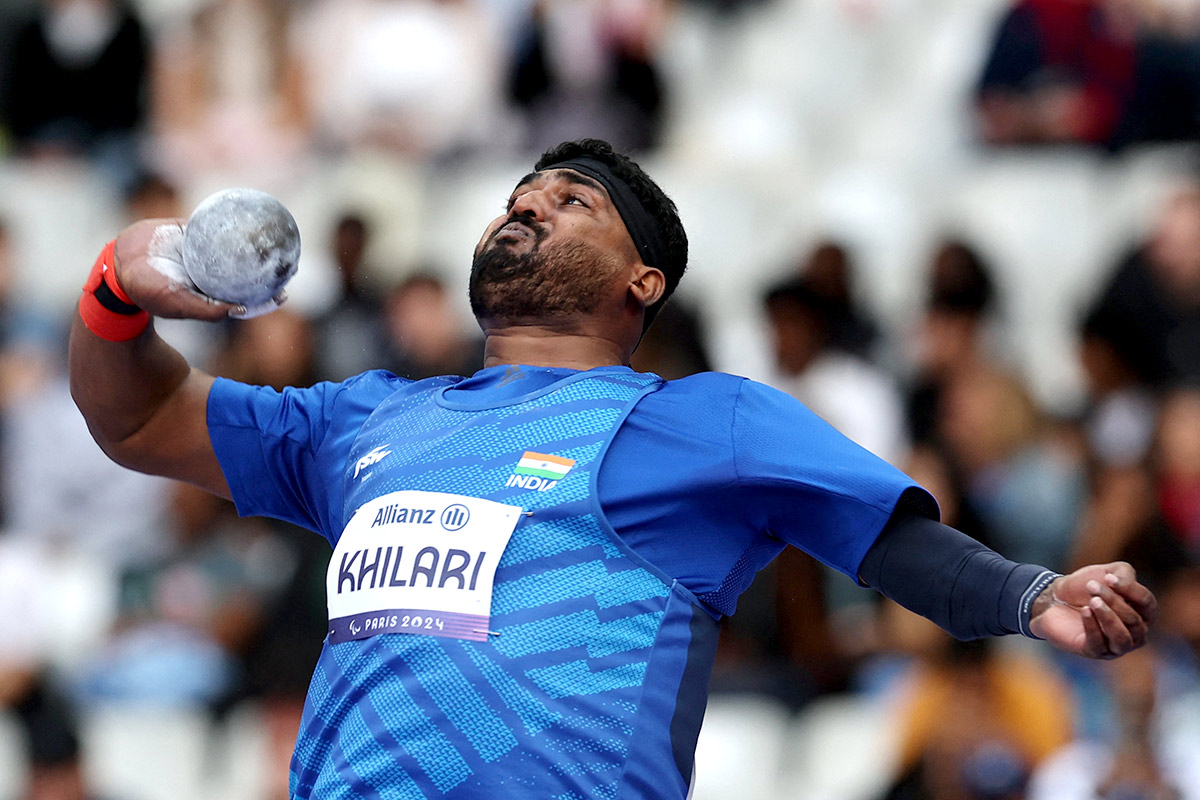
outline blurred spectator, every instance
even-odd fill
[[[1140,142],[1193,141],[1200,137],[1200,6],[1192,0],[1141,0],[1139,7],[1142,22],[1138,45],[1135,88],[1111,143],[1113,150]]]
[[[656,373],[668,381],[712,369],[705,341],[701,318],[696,309],[683,298],[674,295],[669,302],[663,306],[651,327],[647,330],[632,357],[631,365],[636,370]]]
[[[14,233],[4,219],[0,219],[0,410],[40,389],[52,368],[53,343],[62,332],[53,321],[13,300],[11,293],[18,280],[15,246],[13,239]],[[3,435],[0,429],[0,444]]]
[[[29,800],[94,800],[97,796],[89,791],[83,763],[83,751],[80,745],[75,710],[61,693],[43,681],[33,685],[11,708],[25,734],[27,745],[28,781],[27,790],[23,797]]]
[[[453,306],[442,281],[431,274],[421,273],[408,278],[388,293],[385,308],[385,320],[391,357],[388,362],[395,375],[416,380],[439,375],[453,375],[470,376],[483,367],[483,338],[478,331],[472,333],[465,329],[461,317]]]
[[[1080,559],[1101,558],[1094,564],[1134,556],[1140,571],[1148,569],[1143,555],[1130,551],[1131,544],[1145,538],[1156,518],[1149,459],[1156,428],[1157,398],[1143,381],[1135,353],[1128,353],[1125,332],[1108,308],[1096,308],[1081,323],[1079,350],[1080,360],[1087,383],[1088,404],[1083,417],[1083,433],[1090,462],[1090,493],[1068,566],[1086,563]]]
[[[1161,210],[1147,241],[1124,258],[1099,296],[1091,312],[1104,320],[1111,344],[1136,371],[1140,380],[1153,386],[1200,376],[1200,182],[1192,180],[1173,192]]]
[[[1076,565],[1093,558],[1130,560],[1150,586],[1165,585],[1182,565],[1193,563],[1200,557],[1196,518],[1200,501],[1200,389],[1183,387],[1170,392],[1163,398],[1151,450],[1145,461],[1126,466],[1098,466],[1095,470],[1091,495],[1071,563]]]
[[[833,241],[824,241],[817,244],[799,265],[799,273],[811,289],[826,300],[832,316],[830,346],[863,358],[870,358],[879,333],[877,324],[856,304],[854,292],[855,271],[849,251],[843,244]]]
[[[1055,438],[1022,381],[1013,375],[985,366],[974,366],[953,375],[945,386],[939,429],[956,466],[963,471],[966,500],[983,525],[983,541],[1016,561],[1037,563],[1062,572],[1067,562],[1085,495],[1085,478],[1078,455]]]
[[[1091,482],[1091,489],[1067,566],[1073,568],[1098,556],[1100,563],[1119,559],[1130,561],[1150,585],[1174,560],[1183,555],[1183,549],[1171,539],[1156,506],[1153,477],[1147,467],[1141,464],[1128,466],[1094,466]]]
[[[310,91],[314,130],[318,143],[335,148],[383,148],[417,160],[445,156],[487,145],[490,149],[504,144],[498,137],[504,128],[496,125],[502,101],[500,83],[503,69],[498,38],[476,0],[317,0],[306,9],[299,29],[298,52],[303,54],[306,83]]]
[[[87,702],[189,708],[217,708],[237,687],[239,679],[238,658],[261,631],[265,607],[281,589],[295,565],[287,551],[263,520],[239,520],[229,502],[186,483],[172,484],[168,551],[160,558],[122,573],[118,615],[109,643],[97,653],[81,680],[81,693]]]
[[[129,187],[126,193],[126,217],[129,222],[145,219],[186,217],[177,185],[161,174],[146,172],[139,175]]]
[[[899,463],[907,447],[900,396],[891,378],[863,359],[835,349],[830,345],[840,308],[814,289],[806,279],[793,278],[769,289],[763,299],[771,325],[777,375],[772,384],[796,397],[853,441],[892,463]]]
[[[717,11],[728,14],[754,8],[769,1],[767,0],[688,0],[691,4],[701,6],[710,6]]]
[[[626,150],[644,150],[656,146],[660,139],[666,101],[666,89],[657,65],[657,50],[670,9],[666,0],[602,0],[592,3],[566,3],[537,0],[523,38],[518,44],[509,83],[509,98],[526,113],[527,148],[538,152],[559,142],[588,136],[605,139]]]
[[[1160,598],[1159,636],[1156,642],[1156,650],[1160,657],[1160,695],[1174,702],[1187,695],[1200,703],[1200,560],[1179,558],[1167,574],[1159,576],[1156,587]],[[1196,725],[1200,725],[1200,716],[1196,717]]]
[[[1087,384],[1089,404],[1085,418],[1088,446],[1099,465],[1105,468],[1129,468],[1144,465],[1154,433],[1157,405],[1154,394],[1143,380],[1136,353],[1127,352],[1128,341],[1119,319],[1105,306],[1092,311],[1082,322],[1080,334],[1080,358]]]
[[[929,442],[938,436],[937,425],[945,385],[953,375],[978,363],[991,361],[988,342],[989,324],[996,307],[995,290],[990,267],[973,247],[962,241],[948,239],[942,241],[933,253],[927,275],[926,304],[916,336],[915,370],[905,403],[909,434],[914,442]]]
[[[287,386],[309,386],[316,382],[313,367],[315,335],[312,324],[304,317],[284,309],[280,309],[270,314],[242,321],[232,327],[228,344],[214,359],[212,370],[214,374],[252,384],[267,386],[280,390]]]
[[[161,550],[161,521],[165,503],[166,481],[121,468],[109,460],[94,442],[71,397],[65,375],[65,333],[48,324],[40,333],[31,327],[0,352],[0,359],[7,368],[10,393],[0,421],[4,446],[0,451],[0,475],[9,536],[57,544],[116,568],[149,559]]]
[[[1074,142],[1106,146],[1114,150],[1141,142],[1195,140],[1200,133],[1200,21],[1194,3],[1157,0],[1019,0],[999,25],[979,84],[977,110],[984,140],[994,144],[1036,144]]]
[[[344,213],[336,222],[331,243],[331,254],[339,279],[340,296],[334,305],[316,320],[315,353],[315,368],[317,379],[340,380],[368,369],[380,368],[385,362],[386,355],[383,307],[366,262],[372,231],[365,218],[353,213]]]
[[[15,38],[17,33],[27,19],[32,15],[33,11],[39,0],[11,0],[0,7],[0,53],[7,54],[12,52]],[[0,57],[0,91],[4,91],[9,84],[9,71],[11,67],[9,58]],[[3,114],[2,104],[0,104],[0,130],[6,123]]]
[[[1190,383],[1200,377],[1200,184],[1193,181],[1176,189],[1165,204],[1147,242],[1125,258],[1084,319],[1081,355],[1093,403],[1088,419],[1089,442],[1095,462],[1091,500],[1072,561],[1130,553],[1147,561],[1138,568],[1159,568],[1171,559],[1163,554],[1162,536],[1172,536],[1182,548],[1196,548],[1189,508],[1193,504],[1191,440],[1196,436],[1193,392],[1185,389],[1168,394],[1169,415],[1158,407],[1160,393],[1168,387]],[[1149,431],[1154,433],[1155,448],[1151,452]]]
[[[4,787],[7,796],[33,800],[83,800],[93,796],[87,791],[77,710],[68,691],[64,689],[64,676],[99,644],[100,631],[110,622],[113,603],[111,578],[103,567],[77,553],[36,542],[0,537],[0,637],[5,645],[0,650],[0,710],[14,721],[21,736],[22,751],[16,755],[25,762],[27,779],[25,787]]]
[[[1186,718],[1172,718],[1170,711],[1157,705],[1156,652],[1152,645],[1105,665],[1114,706],[1113,735],[1104,741],[1078,741],[1067,747],[1046,762],[1031,782],[1028,800],[1194,800],[1200,797],[1200,740],[1195,723],[1187,724]],[[1193,702],[1187,712],[1195,713]]]
[[[140,161],[138,136],[143,126],[142,93],[147,71],[148,48],[145,33],[132,7],[124,0],[43,0],[39,10],[16,33],[5,72],[7,84],[0,93],[3,103],[3,115],[19,152],[31,156],[83,155],[91,159],[123,187],[133,179]]]
[[[1161,413],[1157,443],[1157,502],[1168,529],[1194,560],[1200,561],[1200,389],[1180,389],[1165,397]]]
[[[961,643],[937,632],[935,649],[926,651],[911,677],[899,716],[900,738],[899,777],[884,796],[885,800],[1023,800],[1032,769],[1069,740],[1072,714],[1064,688],[1051,671],[1036,662],[1002,652],[989,639]],[[919,618],[908,623],[933,627]]]
[[[1018,0],[999,24],[979,82],[977,106],[982,136],[988,143],[1005,145],[1067,142],[1106,144],[1113,136],[1134,89],[1138,19],[1136,4],[1125,0]]]
[[[161,151],[158,155],[160,165],[180,177],[200,175],[216,170],[256,171],[289,169],[306,145],[304,135],[308,120],[306,86],[290,28],[293,4],[285,0],[207,0],[185,24],[169,32],[156,48],[153,101],[155,127]]]

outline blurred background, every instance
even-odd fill
[[[697,800],[1190,800],[1200,792],[1200,0],[3,0],[0,28],[0,800],[273,800],[286,797],[287,762],[323,629],[325,541],[268,520],[238,520],[229,505],[194,489],[122,471],[99,454],[69,397],[64,376],[66,326],[88,268],[104,243],[134,218],[186,215],[209,192],[236,185],[269,190],[290,205],[304,234],[304,256],[285,311],[234,326],[160,322],[160,331],[198,366],[250,382],[303,385],[381,366],[410,377],[475,371],[482,350],[464,295],[472,245],[544,146],[595,135],[633,152],[677,202],[692,240],[690,273],[637,354],[635,366],[672,378],[711,368],[746,375],[793,393],[849,436],[914,476],[938,496],[945,520],[1012,557],[1066,571],[1078,564],[1128,558],[1160,596],[1162,615],[1149,647],[1113,663],[1090,663],[1014,637],[964,645],[792,550],[763,572],[726,623],[697,758]]]

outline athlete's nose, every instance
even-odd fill
[[[521,193],[514,201],[510,214],[514,217],[518,216],[531,217],[535,220],[540,221],[545,220],[547,211],[551,207],[546,192],[539,190],[534,190]]]

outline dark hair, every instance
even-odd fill
[[[931,272],[929,276],[929,307],[935,310],[981,316],[991,308],[995,300],[995,287],[991,276],[992,270],[976,249],[963,241],[953,239],[944,241],[933,256]]]
[[[581,156],[588,156],[604,162],[619,179],[628,185],[643,207],[656,223],[667,249],[665,263],[651,265],[663,272],[666,282],[666,289],[662,298],[655,304],[646,309],[643,331],[649,326],[678,285],[687,267],[688,241],[675,204],[651,178],[629,157],[614,150],[608,142],[597,139],[584,139],[557,145],[543,153],[534,166],[536,172],[550,165]]]
[[[837,305],[829,297],[815,288],[807,277],[799,276],[790,276],[784,280],[768,287],[762,295],[763,304],[767,311],[786,313],[793,311],[810,314],[823,326],[830,324],[837,314]]]
[[[178,198],[179,192],[177,185],[164,175],[150,171],[141,171],[127,185],[125,196],[126,204],[131,203],[143,196],[150,194],[168,195],[174,198]]]
[[[1081,340],[1103,345],[1139,382],[1146,384],[1156,384],[1161,376],[1155,373],[1162,362],[1157,359],[1145,357],[1154,347],[1146,342],[1144,337],[1131,330],[1125,317],[1107,304],[1099,303],[1086,312],[1078,324],[1078,335]]]
[[[335,223],[335,230],[340,231],[350,228],[356,229],[360,234],[365,235],[369,233],[369,226],[365,217],[357,212],[353,211],[346,211],[339,216]]]

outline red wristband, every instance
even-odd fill
[[[150,316],[148,312],[137,307],[117,283],[114,272],[115,240],[106,245],[97,259],[84,285],[79,310],[82,321],[91,332],[108,341],[119,342],[131,340],[141,334],[149,324]]]

